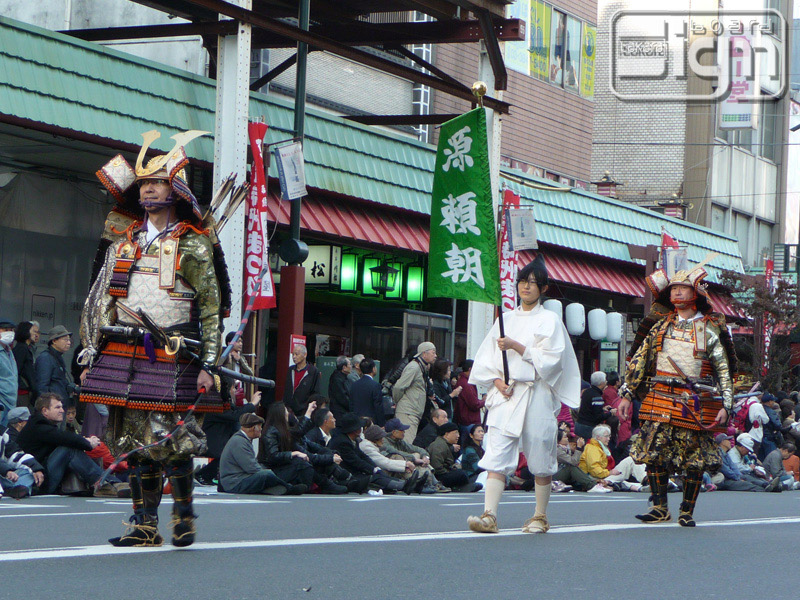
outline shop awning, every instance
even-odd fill
[[[722,313],[727,317],[731,317],[737,319],[744,319],[746,318],[741,312],[736,310],[730,297],[709,290],[708,294],[714,311]]]
[[[546,257],[548,272],[551,279],[568,284],[634,297],[644,297],[645,285],[643,278],[643,269],[631,269],[611,263],[559,252],[547,252]],[[529,252],[520,252],[519,261],[521,265],[527,264],[534,258]]]
[[[302,199],[301,230],[348,239],[370,245],[427,253],[429,245],[429,216],[406,211],[402,213],[389,209],[384,205],[359,201],[348,201],[327,197],[323,200],[318,196],[312,194]],[[290,221],[291,202],[281,200],[275,194],[270,193],[268,200],[268,219],[281,225],[288,225]]]

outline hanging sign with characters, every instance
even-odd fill
[[[430,229],[430,244],[428,274],[429,283],[428,296],[454,298],[496,304],[500,303],[499,265],[492,202],[485,109],[477,108],[445,123],[441,128],[433,184]]]
[[[266,226],[267,191],[262,152],[263,140],[268,128],[267,123],[251,122],[248,127],[253,158],[251,181],[251,189],[248,206],[245,270],[247,295],[255,295],[254,310],[274,308],[276,304],[272,275],[269,269],[259,281],[259,277],[264,265],[268,263],[268,242],[264,234]]]

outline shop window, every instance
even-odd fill
[[[552,11],[551,26],[550,57],[549,73],[550,82],[561,87],[564,80],[564,70],[565,66],[564,61],[566,50],[566,14],[555,10]]]
[[[564,87],[569,90],[577,93],[579,88],[580,78],[581,52],[581,22],[573,17],[568,17],[567,21],[565,46],[566,50],[564,65]]]

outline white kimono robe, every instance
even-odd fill
[[[520,443],[528,462],[528,469],[536,476],[549,476],[557,471],[557,417],[563,404],[576,409],[580,403],[581,378],[573,347],[568,332],[557,315],[544,309],[539,302],[530,312],[518,308],[503,315],[506,336],[520,342],[526,348],[523,356],[512,350],[507,352],[512,396],[506,399],[494,386],[495,378],[503,379],[502,353],[497,346],[500,325],[496,322],[478,350],[470,376],[470,383],[491,388],[486,398],[488,432],[484,444],[486,452],[479,464],[484,470],[509,473],[517,467]]]

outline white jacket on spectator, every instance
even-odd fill
[[[383,470],[394,473],[404,473],[406,468],[406,461],[400,460],[390,459],[381,453],[379,448],[372,442],[363,438],[359,444],[359,448],[379,467]]]
[[[765,424],[769,422],[769,418],[760,402],[756,401],[751,404],[748,410],[748,418],[753,425],[748,432],[755,442],[761,443],[763,440],[763,428]]]

